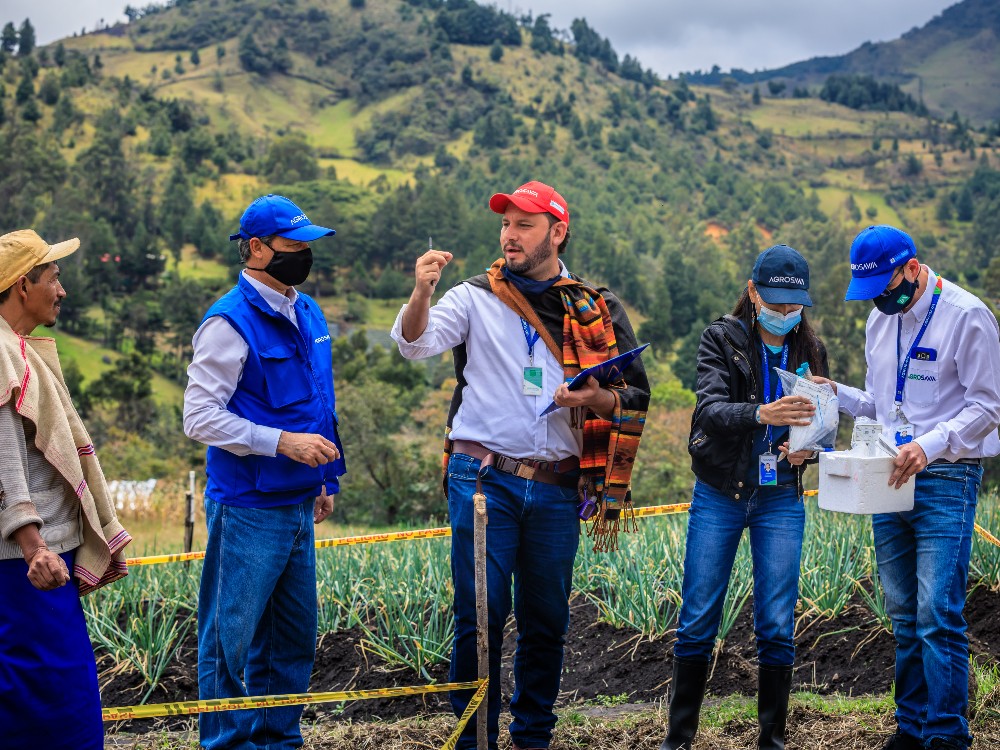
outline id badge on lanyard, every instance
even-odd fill
[[[759,486],[777,486],[777,457],[773,452],[771,424],[766,426],[766,442],[768,447],[766,451],[759,455],[759,475],[758,482]],[[770,378],[766,345],[761,341],[762,364],[764,387],[763,400],[765,404],[770,403]],[[786,371],[789,355],[789,346],[785,344],[782,351],[781,368]],[[779,380],[776,391],[776,399],[781,398],[782,394],[782,387]]]
[[[533,348],[541,335],[536,331],[532,331],[528,323],[522,318],[521,323],[528,349],[529,364],[522,369],[522,394],[528,396],[538,396],[543,394],[543,368],[533,365]]]
[[[777,456],[769,450],[759,456],[759,486],[777,486]]]
[[[895,445],[899,447],[912,441],[914,437],[914,427],[907,419],[903,413],[901,403],[896,403],[892,419],[892,429]]]
[[[543,371],[541,367],[528,366],[523,367],[522,391],[525,396],[537,396],[542,394]]]
[[[914,427],[907,419],[902,409],[905,386],[911,360],[921,341],[933,317],[943,289],[943,277],[939,276],[932,295],[930,305],[920,329],[904,357],[900,360],[900,356],[902,329],[902,321],[901,316],[897,317],[897,377],[896,388],[892,418],[892,432],[897,447],[907,444],[914,439]]]

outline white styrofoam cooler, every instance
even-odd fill
[[[858,514],[873,514],[913,510],[915,478],[911,477],[899,490],[887,484],[893,469],[893,458],[888,456],[866,456],[854,454],[848,451],[822,452],[819,456],[819,483],[818,504],[821,509]]]

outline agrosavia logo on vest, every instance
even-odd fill
[[[931,374],[917,373],[911,373],[907,376],[909,380],[921,381],[930,382],[937,382],[937,377]]]

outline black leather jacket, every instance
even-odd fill
[[[702,335],[698,351],[696,397],[697,401],[693,415],[688,449],[692,459],[692,468],[698,479],[736,500],[745,499],[750,490],[745,481],[750,467],[753,433],[758,426],[754,416],[757,406],[763,403],[763,385],[761,376],[760,343],[756,334],[751,338],[742,322],[729,314],[709,325]],[[822,365],[820,374],[826,374],[826,351],[820,345]],[[800,496],[802,469],[800,465],[797,472]]]

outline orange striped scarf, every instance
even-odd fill
[[[623,411],[618,391],[627,387],[623,379],[608,385],[615,397],[615,405],[611,421],[603,419],[587,409],[574,410],[572,424],[583,428],[583,450],[580,461],[581,473],[580,493],[595,499],[598,508],[587,531],[597,551],[615,551],[618,547],[618,532],[636,530],[630,488],[630,478],[645,422],[645,411]],[[504,259],[498,259],[487,273],[493,293],[537,331],[555,357],[563,362],[565,381],[569,381],[583,370],[619,354],[611,317],[604,299],[598,291],[572,278],[562,278],[555,283],[565,310],[562,346],[558,345],[534,309],[517,288],[502,276]]]

